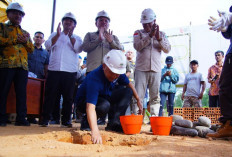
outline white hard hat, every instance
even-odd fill
[[[143,11],[141,15],[141,19],[140,22],[143,23],[149,23],[155,20],[156,18],[156,16],[152,9],[149,8],[144,10]]]
[[[104,62],[110,70],[114,73],[118,74],[122,74],[126,73],[126,57],[124,53],[120,50],[117,50],[113,49],[107,53],[104,57]]]
[[[21,14],[22,12],[24,17],[25,13],[22,7],[19,3],[15,2],[14,3],[10,3],[6,10],[7,13],[9,10],[16,10],[21,12]]]
[[[62,21],[66,18],[68,18],[72,19],[75,23],[76,25],[77,21],[76,23],[76,19],[75,15],[70,12],[67,13],[63,16]]]
[[[109,19],[110,22],[110,18],[108,14],[108,13],[103,10],[99,12],[96,17],[95,21],[98,21],[96,20],[100,17],[105,17]]]

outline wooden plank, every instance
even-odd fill
[[[42,106],[44,97],[44,89],[45,81],[41,79],[32,78],[28,78],[27,89],[27,114],[31,114],[40,115],[42,110]],[[16,96],[14,88],[14,85],[13,82],[9,92],[7,100],[7,113],[16,113]]]

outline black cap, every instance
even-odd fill
[[[232,5],[229,9],[230,12],[232,12]]]
[[[193,60],[189,63],[192,64],[198,64],[198,61],[197,60]]]
[[[167,56],[165,62],[167,64],[173,64],[173,57],[171,56]]]

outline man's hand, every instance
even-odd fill
[[[57,28],[57,35],[60,36],[61,32],[61,25],[60,27],[61,23],[60,21]]]
[[[75,42],[76,42],[76,40],[73,36],[73,32],[75,27],[74,27],[70,29],[68,33],[68,35],[73,46],[74,46]]]
[[[154,23],[151,28],[150,34],[149,35],[150,37],[155,36],[155,37],[158,41],[162,40],[160,37],[159,25],[158,25],[155,23]]]
[[[151,37],[155,36],[155,25],[157,24],[154,23],[151,28],[151,30],[149,34],[150,38]]]
[[[163,75],[167,76],[171,76],[171,71],[165,71],[167,72]]]
[[[72,37],[73,33],[73,29],[71,30],[69,30],[68,34],[69,38],[72,38],[73,36]]]
[[[208,21],[208,25],[213,26],[209,28],[211,29],[209,30],[213,30],[219,32],[219,31],[223,31],[223,32],[227,30],[227,28],[232,22],[232,13],[230,13],[218,11],[219,15],[219,19],[213,18],[215,17],[210,17],[210,19]]]
[[[138,112],[139,115],[143,113],[143,105],[141,103],[140,99],[138,97],[137,101],[137,105],[139,109]]]
[[[109,43],[113,42],[113,31],[110,31],[110,28],[108,32],[106,30],[103,34],[105,38]]]
[[[102,138],[99,132],[100,131],[92,131],[91,134],[91,139],[94,144],[102,144]]]
[[[200,93],[199,97],[198,98],[198,99],[202,99],[203,97],[203,93]]]
[[[91,129],[91,139],[94,144],[102,144],[102,140],[97,124],[96,106],[94,104],[88,103],[87,102],[86,110],[88,122]]]
[[[87,67],[85,66],[87,65],[83,64],[81,65],[81,69],[83,69]]]
[[[17,43],[22,44],[24,44],[28,42],[26,41],[30,38],[30,34],[28,33],[23,33],[25,34],[20,35],[22,34],[18,34],[17,39]]]
[[[160,41],[161,40],[162,40],[160,37],[159,25],[155,24],[154,27],[155,31],[155,35],[156,39]]]
[[[181,97],[182,101],[184,100],[184,92]]]
[[[104,40],[105,39],[104,35],[103,35],[106,30],[105,31],[105,27],[101,27],[99,30],[99,36],[100,40]]]
[[[209,79],[209,83],[211,83],[211,84],[215,82],[217,80],[211,79]]]

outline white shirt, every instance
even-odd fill
[[[45,43],[45,45],[50,54],[49,64],[48,66],[48,70],[55,71],[75,72],[77,72],[78,68],[78,64],[79,54],[82,50],[82,41],[80,37],[76,35],[72,35],[75,39],[76,40],[74,46],[72,44],[68,35],[65,35],[64,31],[63,33],[62,31],[58,39],[54,45],[52,47],[52,39],[56,34],[56,32],[53,32]]]

